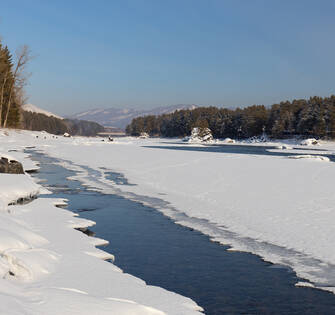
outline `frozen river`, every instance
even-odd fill
[[[191,298],[204,308],[207,314],[335,314],[335,294],[306,287],[298,288],[293,285],[300,280],[292,270],[265,262],[260,257],[248,253],[227,251],[228,247],[211,241],[208,237],[199,232],[176,224],[155,209],[127,199],[115,194],[105,194],[82,185],[80,182],[66,178],[76,173],[56,164],[57,160],[34,152],[33,157],[40,162],[41,169],[35,176],[46,181],[42,183],[54,193],[49,197],[65,198],[69,200],[68,209],[79,213],[81,217],[93,220],[98,224],[90,230],[98,237],[104,238],[111,243],[102,249],[116,256],[114,263],[126,272],[145,280],[148,284],[159,286]],[[120,180],[127,184],[122,175],[110,172],[110,178],[115,181]],[[95,175],[95,170],[87,169],[93,179]],[[200,150],[196,148],[189,148],[193,150]]]

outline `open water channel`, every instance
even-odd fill
[[[53,194],[40,197],[64,198],[68,199],[68,209],[78,213],[82,217],[95,221],[97,225],[90,229],[97,236],[111,242],[102,249],[116,256],[114,263],[126,272],[145,280],[148,284],[162,287],[191,298],[204,308],[205,314],[335,314],[335,294],[306,287],[295,287],[294,284],[300,280],[291,269],[265,262],[259,257],[250,253],[226,251],[229,247],[213,242],[204,234],[177,224],[155,209],[115,194],[106,194],[82,185],[79,181],[68,179],[76,173],[58,164],[57,160],[31,150],[32,158],[38,161],[41,167],[38,173],[34,174]],[[108,172],[110,180],[127,182],[120,174]],[[87,169],[94,178],[94,170]]]

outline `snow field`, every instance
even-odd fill
[[[21,132],[20,136],[15,135],[16,146],[29,143],[46,153],[63,161],[64,165],[77,171],[75,178],[92,187],[96,187],[106,192],[117,192],[125,196],[153,206],[181,224],[197,229],[211,236],[213,240],[232,246],[231,250],[248,251],[259,255],[270,262],[283,264],[292,267],[299,276],[307,280],[306,284],[335,292],[335,253],[332,246],[335,240],[333,225],[335,218],[335,198],[333,180],[335,176],[335,166],[325,155],[331,156],[335,154],[335,146],[333,142],[320,141],[315,152],[315,145],[305,146],[294,140],[281,142],[255,143],[273,151],[284,150],[293,157],[247,154],[227,154],[229,153],[174,150],[175,145],[193,147],[178,140],[121,138],[112,143],[104,142],[97,138],[75,137],[71,139],[36,139],[35,134],[30,132]],[[102,168],[123,174],[133,186],[112,183],[104,179],[104,172]],[[89,167],[101,175],[96,178],[90,178],[84,168]],[[219,140],[215,144],[225,144]],[[235,145],[244,145],[239,142]]]
[[[290,266],[302,277],[313,282],[315,286],[334,291],[335,275],[335,253],[332,248],[335,238],[332,223],[335,219],[335,200],[333,180],[335,176],[335,166],[321,154],[334,155],[335,145],[330,142],[319,142],[317,156],[312,155],[314,146],[303,152],[299,143],[286,143],[274,142],[269,145],[285,146],[287,152],[298,156],[291,158],[260,155],[237,154],[176,150],[171,147],[187,145],[178,140],[156,139],[139,139],[128,138],[120,139],[114,143],[101,143],[99,139],[88,139],[77,137],[70,142],[62,140],[59,144],[52,141],[41,147],[44,152],[60,159],[71,161],[79,166],[88,166],[103,174],[101,167],[123,174],[135,186],[119,185],[114,183],[113,187],[130,196],[145,196],[166,201],[172,209],[185,213],[187,217],[200,219],[208,224],[181,220],[184,225],[192,226],[209,235],[223,244],[231,244],[233,249],[248,251],[261,255],[265,260]],[[95,186],[94,180],[86,178],[84,173],[78,177],[89,186]],[[176,214],[162,206],[159,210],[172,217]],[[227,231],[236,236],[227,238]],[[266,147],[267,143],[258,144]],[[299,148],[296,152],[293,146]]]

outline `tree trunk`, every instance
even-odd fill
[[[2,114],[3,108],[4,94],[4,90],[8,75],[8,70],[5,75],[3,83],[1,88],[0,105],[0,127],[2,127]]]
[[[7,105],[6,113],[4,122],[3,127],[6,128],[9,114],[10,109],[11,105],[12,94],[14,87],[15,77],[11,86],[10,92],[8,100]]]

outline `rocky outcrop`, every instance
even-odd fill
[[[233,144],[237,142],[233,139],[229,138],[225,138],[223,141],[223,142],[229,144]]]
[[[311,146],[312,145],[320,145],[318,141],[319,140],[317,140],[314,138],[308,138],[310,139],[306,139],[302,141],[301,140],[301,145]]]
[[[0,173],[17,174],[24,174],[23,166],[22,165],[20,162],[13,160],[9,160],[8,158],[2,157],[1,156],[0,163]]]
[[[190,143],[203,143],[201,142],[209,143],[213,142],[213,137],[210,129],[208,128],[196,127],[192,129],[191,136],[186,138],[185,141],[189,142]]]
[[[149,134],[145,132],[141,132],[139,138],[141,139],[145,139],[149,138]]]

